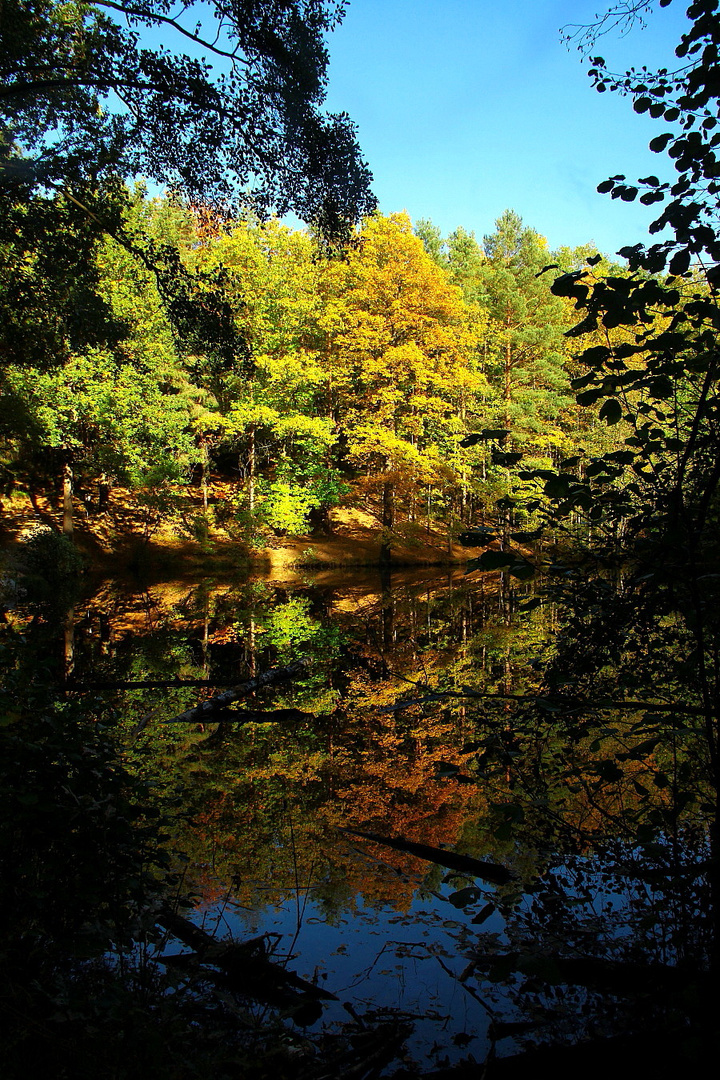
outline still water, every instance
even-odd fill
[[[257,575],[231,581],[97,581],[57,621],[19,606],[11,615],[68,693],[82,696],[94,710],[116,718],[129,766],[143,776],[170,821],[183,883],[198,898],[193,918],[209,929],[245,940],[265,934],[274,959],[335,994],[314,1026],[340,1024],[351,1015],[374,1017],[386,1010],[400,1010],[413,1030],[405,1044],[410,1060],[425,1068],[471,1055],[481,1062],[503,1025],[517,1017],[500,979],[481,984],[468,960],[521,939],[527,919],[543,898],[524,890],[547,867],[550,839],[532,819],[514,824],[513,769],[488,771],[483,764],[493,731],[511,745],[511,705],[537,687],[536,669],[552,628],[552,610],[526,607],[528,586],[514,585],[500,574],[466,575],[427,570],[384,577],[369,573],[327,573],[282,582]],[[174,723],[173,718],[208,696],[301,657],[308,662],[306,677],[261,692],[239,705],[257,712],[295,710],[272,722]],[[516,877],[500,887],[356,835],[359,831],[406,839],[508,866]],[[564,937],[598,932],[594,896],[587,882],[573,893],[572,923],[557,929]],[[606,876],[601,900],[607,911],[633,910],[632,884],[613,885]],[[521,1045],[509,1033],[498,1043],[498,1053],[511,1053]],[[554,862],[566,879],[571,870],[567,858]],[[161,686],[173,680],[197,685]]]

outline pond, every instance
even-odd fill
[[[595,983],[542,969],[541,954],[602,955],[605,964],[634,952],[673,965],[688,942],[683,938],[701,903],[687,883],[680,902],[662,869],[672,860],[696,865],[704,844],[659,835],[650,873],[621,828],[606,830],[614,805],[596,790],[595,801],[567,779],[568,746],[552,744],[545,730],[518,742],[517,713],[538,692],[541,663],[557,616],[551,604],[534,606],[529,586],[499,574],[467,574],[429,569],[388,574],[332,572],[280,581],[258,575],[224,581],[96,581],[54,620],[45,610],[18,605],[7,617],[66,695],[113,720],[128,766],[146,781],[153,800],[170,821],[170,843],[185,887],[197,898],[192,920],[220,938],[228,932],[241,941],[263,937],[267,956],[334,995],[294,1022],[306,1033],[338,1028],[350,1018],[390,1017],[402,1027],[400,1059],[424,1070],[494,1053],[508,1056],[545,1039],[612,1033],[623,1008],[621,988]],[[221,723],[174,721],[201,700],[302,657],[306,673],[238,702],[251,719],[229,716]],[[532,785],[548,767],[556,776],[539,798]],[[604,833],[603,860],[587,844],[592,832]],[[493,867],[508,868],[507,881],[493,882]],[[473,871],[472,859],[489,864],[486,878]],[[466,866],[454,864],[447,853],[468,857]]]

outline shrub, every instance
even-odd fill
[[[36,577],[49,581],[78,576],[83,570],[83,558],[68,537],[49,526],[38,526],[30,534],[23,538],[20,556],[21,569],[29,576]]]

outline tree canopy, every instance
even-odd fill
[[[4,0],[0,48],[0,116],[4,177],[43,191],[95,187],[111,178],[141,176],[183,190],[189,198],[233,205],[252,202],[258,212],[294,210],[300,217],[332,233],[370,208],[369,173],[360,156],[353,127],[347,116],[322,114],[328,57],[324,36],[341,18],[342,5],[321,0],[262,4],[249,0],[220,0],[177,8],[167,0],[100,0],[96,3],[64,3],[57,0]]]

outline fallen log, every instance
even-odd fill
[[[230,990],[251,998],[282,1006],[293,1006],[309,999],[313,1001],[338,1000],[334,994],[300,977],[295,973],[271,961],[267,956],[265,939],[261,937],[244,943],[220,941],[175,911],[165,906],[156,921],[177,939],[194,950],[192,954],[165,957],[170,966],[184,966]],[[208,966],[220,969],[218,974],[208,970]]]
[[[316,719],[316,714],[307,713],[297,709],[296,708],[272,710],[262,712],[244,709],[220,709],[213,714],[212,720],[224,723],[228,722],[241,723],[285,723]],[[190,722],[181,716],[164,721],[164,723],[183,723]]]
[[[127,680],[83,681],[77,682],[71,679],[65,684],[65,689],[69,691],[88,691],[104,689],[159,689],[213,687],[232,687],[236,685],[232,680],[196,679],[186,679],[174,678],[163,680]]]
[[[402,837],[388,838],[376,833],[341,826],[340,831],[372,841],[459,872],[466,873],[498,885],[506,884],[515,878],[513,873],[503,865],[480,860],[455,852],[412,841]]]
[[[265,687],[290,680],[305,672],[308,666],[306,660],[302,659],[281,668],[271,669],[244,683],[233,687],[221,694],[207,700],[177,716],[164,720],[163,723],[198,722],[212,722],[213,715],[226,709],[230,703],[255,692]]]

